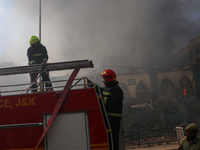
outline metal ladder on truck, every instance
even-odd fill
[[[79,66],[82,68],[93,68],[93,64],[92,61],[85,59],[87,60],[66,61],[66,62],[49,63],[45,64],[45,66],[41,64],[39,64],[27,66],[12,67],[6,68],[0,68],[0,76],[14,75],[30,73],[36,73],[41,74],[44,70],[45,72],[54,71],[65,70],[74,69]],[[25,88],[18,90],[5,91],[3,92],[2,89],[0,93],[19,92],[27,92],[27,94],[30,89],[30,87],[23,89]],[[7,87],[23,86],[27,86],[31,84],[30,83],[26,83],[26,84],[8,85],[5,86],[1,85],[0,87],[1,89]],[[43,81],[37,82],[36,80],[36,84],[40,85],[40,89],[39,90],[40,92],[43,91],[44,87],[43,88],[42,84],[47,82]]]
[[[56,71],[61,70],[74,69],[78,66],[80,65],[82,69],[83,68],[93,68],[93,64],[92,61],[86,60],[79,60],[75,61],[60,62],[56,63],[47,63],[45,67],[45,70],[50,71]],[[30,73],[40,73],[42,71],[43,67],[43,65],[39,64],[35,64],[37,65],[24,66],[16,67],[4,68],[0,69],[0,76],[11,75],[19,74]]]

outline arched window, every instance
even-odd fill
[[[142,81],[139,81],[136,87],[137,101],[139,103],[150,103],[150,93],[149,89],[144,81],[140,80]]]
[[[190,96],[194,95],[194,92],[192,87],[192,83],[190,79],[188,77],[184,76],[180,79],[179,85],[180,89],[180,94],[184,97]]]
[[[161,83],[161,95],[169,97],[169,98],[174,96],[174,86],[172,82],[170,82],[172,81],[167,78],[164,78]]]

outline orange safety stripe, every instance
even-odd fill
[[[5,150],[34,150],[34,148],[21,148],[19,149],[2,149]],[[44,150],[44,147],[38,147],[37,150]]]
[[[108,150],[108,143],[103,143],[101,144],[91,144],[91,150]],[[23,148],[21,149],[2,149],[5,150],[34,150],[34,148]],[[38,148],[36,149],[38,150],[44,150],[44,147],[40,147]]]
[[[102,143],[100,144],[91,144],[91,150],[108,150],[108,143]]]
[[[91,150],[108,150],[108,147],[100,147],[98,148],[91,148]]]

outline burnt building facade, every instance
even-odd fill
[[[179,125],[184,122],[191,122],[194,118],[190,119],[198,109],[193,108],[196,103],[192,104],[191,103],[197,100],[196,94],[197,96],[196,86],[194,80],[194,75],[192,69],[187,70],[180,70],[168,72],[152,73],[140,74],[134,75],[118,76],[118,80],[125,94],[124,105],[124,125],[126,130],[146,129],[159,128],[171,126],[175,126]],[[191,106],[187,106],[189,102]],[[188,109],[185,107],[190,107],[192,108]]]
[[[176,55],[170,64],[171,70],[163,71],[153,71],[155,72],[127,75],[118,75],[117,79],[120,83],[120,85],[125,93],[123,118],[125,131],[147,129],[160,128],[172,126],[184,126],[191,122],[194,122],[200,125],[200,113],[199,109],[200,105],[200,78],[199,80],[200,72],[199,66],[200,62],[200,34],[195,39],[191,40],[189,44]]]

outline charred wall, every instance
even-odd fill
[[[174,92],[176,93],[173,93],[179,95],[180,93],[180,79],[181,81],[182,77],[186,77],[191,81],[193,81],[194,76],[193,74],[193,70],[187,70],[185,71],[181,70],[177,70],[179,71],[175,71],[167,72],[157,73],[158,86],[160,91],[158,92],[161,93],[161,82],[165,79],[169,79],[172,83],[174,87]],[[194,81],[192,85],[192,86],[195,93],[196,96],[196,89]]]
[[[136,94],[138,83],[142,82],[141,81],[146,85],[150,92],[150,96],[152,100],[154,100],[156,99],[159,94],[160,96],[162,92],[162,88],[161,88],[163,80],[167,79],[168,80],[173,84],[173,89],[176,95],[180,94],[180,81],[182,77],[186,77],[192,82],[192,83],[192,87],[194,92],[194,95],[197,95],[195,82],[193,82],[194,77],[193,70],[189,69],[191,70],[184,70],[186,71],[180,70],[167,72],[151,73],[140,74],[132,75],[118,76],[117,79],[119,82],[124,84],[130,93],[129,94],[130,97],[137,100],[137,92]],[[198,77],[198,72],[200,75],[200,71],[198,70],[195,71],[196,77]],[[194,81],[199,79],[197,78]],[[198,81],[199,82],[200,84],[200,81]],[[200,86],[199,89],[200,91]]]
[[[151,94],[152,90],[151,92],[152,88],[151,90],[151,82],[150,75],[149,73],[145,73],[143,74],[128,75],[122,76],[118,76],[117,79],[121,84],[122,81],[125,85],[126,83],[126,85],[130,92],[130,94],[129,94],[131,98],[137,99],[137,97],[136,88],[139,82],[142,81],[143,81],[144,85],[145,83],[148,88]]]
[[[200,70],[195,76],[192,69],[188,70],[180,70],[165,72],[149,73],[133,75],[120,76],[116,79],[120,82],[120,85],[125,92],[123,118],[125,131],[147,129],[168,127],[171,126],[185,125],[190,122],[200,122],[199,110],[197,106],[200,106],[200,102],[197,98],[197,89],[196,87],[197,81],[199,85],[198,75],[200,74]],[[196,81],[194,77],[198,77]]]

